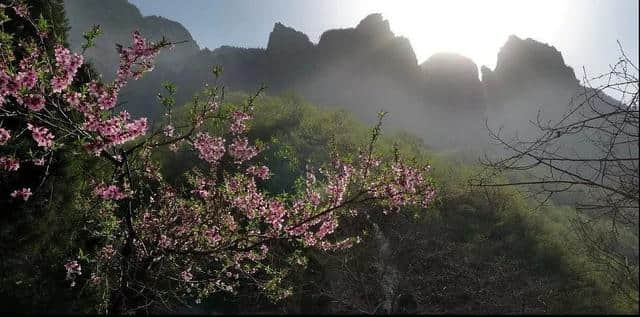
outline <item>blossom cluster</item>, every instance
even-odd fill
[[[141,135],[145,134],[147,129],[147,118],[143,117],[136,120],[131,121],[129,113],[125,111],[119,112],[119,115],[106,119],[102,119],[99,117],[92,115],[87,115],[84,127],[87,131],[99,133],[101,137],[100,141],[88,145],[88,148],[93,152],[97,154],[108,146],[119,145],[136,138]]]
[[[51,147],[53,143],[55,137],[47,128],[35,126],[29,123],[26,128],[32,132],[32,136],[37,145],[46,149]]]
[[[118,186],[114,185],[98,185],[94,190],[94,194],[106,200],[120,200],[125,198],[129,196],[128,195],[122,192],[122,191]]]
[[[335,207],[343,202],[344,196],[347,190],[347,185],[348,185],[354,169],[351,165],[343,163],[337,160],[333,160],[333,164],[338,172],[334,174],[328,174],[329,178],[329,183],[327,187],[330,195],[331,203],[331,207]]]
[[[251,116],[247,113],[240,111],[234,111],[231,115],[231,125],[230,130],[232,134],[236,135],[244,133],[246,130],[246,121],[251,119]]]
[[[122,88],[126,83],[129,78],[139,79],[142,75],[145,72],[153,70],[153,60],[159,51],[159,49],[152,43],[147,43],[146,39],[143,38],[137,30],[132,33],[132,46],[128,48],[118,47],[118,52],[120,55],[120,65],[117,74],[115,85],[118,89]]]
[[[83,56],[78,54],[73,54],[67,49],[59,45],[55,49],[55,55],[56,61],[60,74],[56,76],[51,80],[52,90],[55,94],[61,92],[71,84],[78,69],[83,63]]]
[[[26,45],[27,52],[17,66],[9,64],[6,58],[0,66],[0,107],[8,117],[25,116],[30,122],[26,123],[26,129],[30,131],[33,139],[42,151],[50,151],[56,141],[55,129],[62,128],[66,131],[70,131],[85,141],[85,148],[96,155],[115,146],[123,144],[145,134],[148,127],[146,118],[133,119],[126,111],[115,113],[105,112],[113,109],[116,105],[119,93],[130,78],[139,78],[142,73],[151,69],[153,59],[162,46],[147,42],[138,32],[134,32],[132,48],[119,48],[121,60],[117,78],[112,84],[105,84],[97,80],[90,81],[84,89],[77,91],[71,85],[84,61],[83,55],[73,53],[62,45],[54,45],[55,65],[43,60],[47,57],[40,48]],[[3,156],[0,162],[0,168],[9,171],[16,171],[20,166],[20,158],[12,156]],[[96,194],[107,199],[122,199],[124,194],[108,187],[103,189],[96,189]],[[53,112],[48,112],[40,116],[33,116],[28,113],[41,111],[49,104],[56,108],[54,113],[63,113],[62,119],[49,118]],[[0,146],[13,141],[12,131],[6,128],[0,128]],[[29,188],[14,191],[10,196],[26,200],[32,195]],[[71,115],[63,112],[72,109],[80,113],[84,119],[80,122],[69,122]],[[12,8],[27,15],[26,6],[16,5]],[[44,166],[44,158],[30,160],[37,166]],[[62,107],[58,104],[61,96],[68,106]],[[73,126],[63,126],[69,123]]]
[[[259,153],[256,147],[252,145],[250,145],[248,140],[245,136],[241,138],[239,137],[235,138],[229,148],[229,153],[235,160],[235,164],[240,164],[251,159]]]
[[[82,269],[80,264],[75,260],[71,261],[64,265],[64,266],[66,270],[66,276],[67,280],[72,280],[71,287],[73,287],[76,285],[75,281],[76,277],[82,275]]]
[[[107,261],[111,260],[116,253],[116,251],[113,246],[114,245],[108,244],[101,249],[100,254],[101,259]]]
[[[6,103],[9,97],[14,97],[17,103],[31,111],[39,111],[43,109],[46,101],[38,86],[38,74],[36,70],[36,65],[35,61],[41,57],[39,49],[33,49],[33,51],[20,62],[17,70],[11,74],[9,65],[0,65],[0,108]]]
[[[428,184],[425,184],[424,174],[429,171],[430,166],[427,166],[422,170],[412,167],[402,162],[397,162],[391,165],[391,178],[386,182],[375,187],[372,192],[375,197],[383,197],[387,199],[392,209],[398,210],[401,206],[409,204],[418,204],[424,207],[428,207],[433,200],[436,194],[436,188]]]
[[[224,139],[220,137],[212,137],[207,133],[200,132],[197,136],[194,142],[194,146],[197,150],[199,152],[200,158],[206,161],[211,164],[215,164],[221,159],[225,152]]]
[[[32,194],[31,189],[29,188],[21,188],[23,189],[13,191],[10,195],[11,197],[16,198],[20,198],[24,200],[25,201],[27,201]]]
[[[28,158],[37,166],[44,165],[45,157],[54,158],[53,151],[68,144],[68,139],[79,139],[89,151],[112,165],[117,182],[100,179],[89,181],[95,185],[88,200],[96,202],[116,224],[100,229],[107,242],[91,254],[100,269],[91,272],[90,285],[98,286],[102,280],[124,279],[122,263],[131,263],[131,270],[165,270],[147,276],[168,276],[188,291],[196,289],[199,297],[216,291],[235,291],[242,275],[255,275],[272,251],[271,241],[282,239],[301,242],[305,246],[329,250],[348,248],[359,240],[349,237],[337,238],[343,214],[357,215],[357,204],[373,198],[386,202],[394,208],[417,203],[427,205],[434,199],[435,191],[425,176],[428,170],[412,167],[400,161],[388,165],[369,154],[366,159],[349,162],[335,158],[317,177],[312,170],[308,170],[303,180],[305,187],[302,191],[288,195],[273,195],[264,189],[261,182],[272,177],[270,168],[253,161],[260,152],[245,134],[253,118],[252,107],[232,111],[230,116],[209,116],[220,110],[219,100],[211,98],[189,128],[166,125],[147,135],[148,123],[146,118],[133,119],[127,111],[116,111],[120,92],[127,82],[153,69],[153,60],[162,45],[149,42],[135,31],[129,48],[118,47],[120,61],[115,80],[111,83],[93,80],[79,87],[73,84],[84,61],[83,57],[59,45],[54,46],[55,66],[45,62],[44,50],[32,49],[17,64],[0,64],[0,108],[11,116],[20,118],[21,130],[0,129],[0,145],[4,146],[21,137],[26,128],[37,145],[36,153]],[[203,171],[194,168],[187,172],[189,183],[175,187],[163,178],[158,160],[152,159],[152,148],[163,146],[176,147],[179,142],[189,142],[200,158],[208,163]],[[203,128],[205,120],[215,117],[223,121],[231,140],[228,145],[222,136],[211,135]],[[0,171],[16,172],[28,160],[15,154],[0,156]],[[73,287],[83,272],[79,262],[75,260],[63,265]],[[30,187],[11,192],[10,197],[27,201],[32,194]],[[125,216],[115,211],[125,205],[134,210]],[[142,142],[130,147],[125,143],[146,135]],[[50,120],[41,120],[51,113],[61,116]],[[235,164],[226,164],[225,153]],[[28,9],[14,6],[16,13]],[[65,122],[61,127],[49,122]],[[144,292],[146,285],[141,285],[140,293]]]
[[[98,156],[102,151],[134,139],[145,134],[147,129],[147,119],[143,117],[132,121],[129,114],[125,111],[105,119],[101,112],[115,107],[120,90],[126,85],[129,79],[139,79],[143,73],[153,68],[153,59],[157,54],[161,46],[146,41],[137,30],[132,33],[133,42],[132,47],[127,48],[117,47],[120,55],[120,64],[115,81],[110,85],[105,85],[97,81],[90,82],[88,86],[89,93],[85,95],[69,92],[65,94],[66,101],[85,116],[84,128],[90,132],[97,132],[99,137],[86,145],[86,149]]]
[[[7,171],[17,171],[20,167],[20,161],[14,157],[10,156],[4,156],[0,157],[0,169],[3,169]]]
[[[252,166],[247,169],[247,173],[260,179],[265,180],[269,179],[270,175],[269,174],[269,168],[265,166]]]

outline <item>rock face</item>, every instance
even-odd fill
[[[557,83],[569,83],[578,84],[573,69],[565,64],[561,53],[554,47],[547,44],[541,43],[529,38],[524,40],[512,34],[499,52],[495,70],[495,73],[501,82],[513,84],[515,86],[525,86],[532,81],[547,81],[551,80]]]
[[[129,44],[131,40],[131,32],[138,29],[147,39],[160,40],[163,36],[174,41],[187,41],[185,43],[178,45],[172,50],[166,50],[160,53],[157,59],[158,68],[169,67],[178,70],[183,63],[175,63],[176,59],[182,61],[200,51],[199,47],[190,34],[180,23],[161,17],[153,16],[143,17],[137,7],[124,0],[111,0],[107,2],[100,0],[65,0],[65,8],[71,27],[69,39],[72,48],[77,49],[84,43],[83,33],[89,30],[94,25],[100,25],[102,33],[97,39],[95,47],[88,49],[87,54],[92,57],[92,61],[99,71],[109,78],[113,78],[116,70],[110,66],[117,65],[118,55],[115,49],[115,44]]]
[[[281,23],[275,24],[266,49],[258,49],[223,46],[214,50],[200,49],[186,29],[178,23],[161,17],[143,17],[137,8],[124,0],[65,0],[65,6],[71,26],[70,42],[76,50],[83,42],[82,34],[94,24],[101,24],[104,33],[93,48],[86,51],[98,70],[108,79],[112,79],[118,63],[114,43],[130,44],[130,33],[137,28],[147,38],[158,40],[163,36],[173,41],[189,41],[159,55],[154,72],[135,82],[122,93],[130,110],[134,114],[156,115],[159,108],[154,102],[163,81],[173,81],[179,85],[177,103],[184,103],[207,82],[212,82],[211,66],[223,65],[222,82],[231,90],[255,91],[262,83],[266,83],[269,95],[291,90],[320,105],[339,106],[349,109],[362,119],[372,122],[381,108],[391,112],[388,126],[407,130],[424,138],[427,143],[449,146],[484,142],[469,136],[485,135],[484,118],[498,124],[507,123],[516,127],[524,125],[535,116],[538,107],[551,116],[564,110],[568,99],[579,86],[572,69],[565,65],[561,53],[551,46],[532,40],[511,36],[499,52],[495,71],[483,66],[480,80],[476,64],[464,56],[447,53],[435,54],[419,66],[409,40],[394,35],[387,20],[379,14],[370,14],[354,28],[328,30],[322,34],[317,45],[313,44],[305,34]],[[464,127],[452,132],[450,127]]]
[[[100,25],[102,33],[97,39],[94,47],[88,49],[85,54],[99,73],[103,75],[105,80],[113,80],[118,66],[119,58],[115,44],[131,45],[131,32],[138,29],[146,38],[156,41],[161,40],[163,36],[172,41],[187,41],[178,45],[174,49],[161,51],[156,59],[155,70],[139,81],[132,81],[122,93],[132,114],[139,115],[157,112],[160,107],[156,102],[156,94],[161,88],[161,82],[169,80],[176,82],[178,74],[183,73],[194,56],[200,52],[200,48],[186,29],[180,23],[160,17],[154,16],[143,17],[137,7],[124,0],[64,0],[65,8],[71,28],[69,32],[69,43],[72,49],[80,51],[80,46],[84,44],[83,33],[91,29],[92,25]],[[185,92],[193,92],[188,88]]]
[[[432,56],[420,66],[423,74],[425,106],[429,112],[437,115],[438,120],[434,120],[430,123],[436,132],[430,132],[447,141],[447,145],[455,146],[484,133],[484,120],[486,108],[483,86],[478,76],[478,68],[472,60],[461,55],[448,53],[439,53]],[[452,125],[465,128],[451,129]],[[483,144],[480,140],[472,143]],[[443,134],[438,132],[447,131]]]
[[[495,70],[493,72],[484,66],[482,70],[482,79],[485,89],[488,108],[488,116],[495,122],[501,122],[511,126],[524,128],[531,125],[527,122],[536,118],[539,109],[544,120],[556,118],[564,112],[571,97],[575,95],[580,86],[572,68],[566,65],[560,52],[552,46],[530,39],[523,40],[512,34],[499,52]]]
[[[306,51],[312,48],[313,44],[304,33],[297,31],[278,22],[275,25],[273,30],[270,34],[266,53],[275,55],[280,54],[292,54]]]
[[[441,53],[432,56],[426,61],[421,66],[424,77],[426,99],[431,103],[438,105],[451,106],[453,111],[469,111],[476,112],[480,114],[484,114],[484,96],[483,87],[478,76],[478,69],[475,63],[468,58],[457,54]]]

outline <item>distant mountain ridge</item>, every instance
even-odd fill
[[[129,87],[123,95],[134,114],[155,114],[158,108],[155,98],[162,81],[171,80],[179,87],[178,102],[185,102],[206,82],[211,82],[211,66],[218,64],[224,67],[223,83],[231,90],[253,91],[266,82],[269,94],[293,91],[320,105],[344,107],[354,112],[362,119],[371,123],[379,109],[391,111],[390,127],[406,129],[424,138],[428,144],[447,146],[475,143],[477,135],[484,133],[484,119],[504,121],[501,115],[505,109],[521,109],[522,116],[534,114],[538,105],[551,113],[563,110],[567,100],[580,86],[571,67],[565,65],[562,54],[553,47],[533,40],[511,36],[497,54],[497,62],[494,71],[482,65],[480,78],[477,66],[471,59],[455,54],[437,53],[419,65],[409,40],[392,33],[388,22],[379,14],[370,14],[354,28],[328,30],[322,34],[318,43],[314,45],[305,34],[281,23],[275,23],[266,49],[242,48],[223,46],[214,50],[200,49],[188,31],[180,23],[156,16],[143,17],[135,6],[124,0],[65,0],[65,6],[71,26],[70,45],[77,49],[82,43],[82,34],[94,24],[100,24],[104,32],[95,47],[87,51],[99,71],[108,75],[118,67],[114,43],[128,44],[131,31],[138,28],[144,36],[156,40],[164,36],[173,41],[189,41],[159,55],[154,72]],[[454,125],[464,127],[461,131],[441,133],[442,129]],[[543,99],[532,98],[543,95]]]

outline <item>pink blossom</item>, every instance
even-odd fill
[[[226,227],[229,230],[233,232],[236,230],[238,225],[233,216],[229,213],[222,215],[222,222]]]
[[[202,198],[208,198],[210,195],[209,191],[208,191],[204,189],[195,189],[191,191],[192,193],[196,194]]]
[[[127,124],[126,123],[126,128],[127,132],[126,137],[127,140],[131,140],[137,138],[137,137],[146,133],[147,125],[147,119],[148,118],[144,117]]]
[[[231,115],[232,121],[230,129],[232,133],[232,134],[237,135],[245,132],[246,128],[246,126],[245,121],[250,120],[251,116],[248,114],[244,112],[240,111],[234,111]]]
[[[124,86],[129,78],[139,79],[144,72],[153,70],[153,59],[157,54],[159,49],[153,45],[148,44],[138,31],[133,31],[132,36],[133,40],[132,47],[126,48],[118,47],[118,52],[120,55],[120,65],[116,75],[115,86],[118,89]]]
[[[74,261],[69,262],[66,264],[64,266],[67,271],[67,273],[81,275],[81,265],[74,260]]]
[[[436,188],[430,186],[430,187],[425,190],[424,197],[422,201],[421,202],[423,207],[425,208],[429,207],[429,206],[434,199],[437,193],[437,192]]]
[[[4,169],[8,171],[16,171],[19,169],[20,165],[20,161],[17,159],[13,157],[7,156],[4,156],[0,157],[0,168]]]
[[[231,177],[227,182],[227,186],[231,192],[238,190],[238,189],[241,184],[241,182],[239,178],[237,177]]]
[[[128,195],[122,192],[118,186],[114,185],[104,186],[106,185],[101,185],[97,187],[96,187],[94,191],[94,194],[106,200],[120,200],[125,198],[129,196]]]
[[[102,142],[98,141],[88,145],[92,152],[99,154],[100,151],[111,146],[122,144],[146,133],[147,125],[147,118],[141,118],[137,120],[129,122],[130,116],[126,111],[122,111],[118,116],[114,116],[108,119],[104,120],[98,116],[91,114],[85,114],[85,121],[82,128],[92,132],[98,132],[102,138]]]
[[[247,173],[251,175],[255,176],[263,180],[265,180],[269,179],[269,168],[265,166],[259,166],[261,167],[256,166],[252,166],[247,169]]]
[[[213,100],[208,104],[209,108],[209,112],[214,112],[218,110],[220,105],[218,101]]]
[[[103,247],[100,252],[100,255],[102,259],[107,261],[111,259],[112,259],[116,252],[116,251],[113,246],[113,245],[110,244]]]
[[[72,281],[71,287],[75,287],[75,281],[76,277],[82,274],[81,267],[80,265],[76,260],[69,262],[66,264],[64,266],[66,270],[66,279]]]
[[[173,126],[172,125],[168,125],[164,128],[164,132],[165,136],[169,137],[173,137],[174,135],[175,130]]]
[[[43,166],[45,164],[45,160],[44,158],[41,158],[37,159],[32,159],[33,164],[37,166]]]
[[[31,132],[32,130],[32,135],[33,139],[37,142],[38,146],[42,147],[46,149],[51,147],[53,143],[54,135],[50,133],[48,129],[44,127],[38,127],[33,125],[29,123],[27,127]]]
[[[5,71],[5,70],[0,67],[0,107],[2,107],[6,100],[6,97],[11,95],[15,96],[17,94],[19,87],[15,84],[11,78]]]
[[[78,69],[83,63],[83,55],[73,54],[67,49],[62,46],[58,45],[54,50],[57,64],[60,74],[52,79],[52,89],[54,93],[60,92],[68,87],[72,82]]]
[[[30,69],[28,70],[19,72],[15,77],[15,83],[22,89],[31,89],[36,85],[37,81],[37,73],[34,69]]]
[[[200,158],[212,164],[217,163],[224,154],[225,152],[224,142],[225,140],[219,137],[211,137],[209,134],[201,132],[197,136],[194,142],[194,146],[199,152]]]
[[[29,55],[24,57],[20,62],[19,64],[19,68],[21,72],[25,72],[29,70],[32,70],[34,65],[37,63],[41,53],[41,51],[39,47],[35,47],[30,53]],[[42,71],[48,71],[45,67]]]
[[[245,161],[249,160],[258,154],[257,149],[253,146],[249,146],[247,138],[235,138],[229,149],[230,155],[235,159],[235,163],[239,164]]]
[[[315,235],[309,232],[305,233],[303,241],[308,246],[315,246],[318,241]]]
[[[107,110],[112,108],[116,106],[118,94],[118,90],[114,88],[109,88],[111,89],[102,90],[100,95],[97,97],[97,101],[98,105],[101,110]]]
[[[284,219],[283,219],[286,213],[286,210],[281,202],[274,200],[269,203],[267,211],[268,212],[266,216],[268,222],[272,225],[274,229],[279,230],[282,228],[282,223]]]
[[[204,234],[205,238],[209,241],[209,243],[216,245],[222,238],[219,233],[217,229],[217,227],[215,227],[205,231]]]
[[[55,92],[60,92],[66,88],[69,84],[70,83],[67,83],[66,79],[61,77],[55,77],[51,79],[52,91]]]
[[[182,271],[180,275],[182,279],[186,282],[188,282],[192,280],[193,278],[193,274],[192,274],[188,271]]]
[[[334,164],[339,169],[338,174],[333,175],[329,175],[329,182],[327,188],[329,192],[332,207],[337,206],[343,201],[347,188],[353,171],[353,167],[347,164],[335,161]]]
[[[257,191],[255,182],[252,178],[245,187],[246,195],[241,195],[235,196],[232,200],[232,206],[236,207],[242,212],[250,219],[256,218],[257,209],[264,205],[265,203],[264,195]],[[237,179],[233,178],[229,181],[229,186],[232,191],[235,191],[239,186]]]
[[[79,106],[81,102],[81,94],[77,92],[66,92],[64,96],[66,101],[68,102],[70,106],[77,110],[82,112],[86,112],[88,110],[83,108],[79,108]]]
[[[11,137],[9,130],[3,129],[5,128],[0,128],[0,145],[4,145]]]
[[[26,4],[22,3],[17,3],[19,4],[16,4],[12,7],[16,14],[21,17],[23,18],[27,18],[29,14]]]
[[[32,94],[21,98],[23,105],[32,111],[36,112],[42,110],[45,106],[45,99],[42,95],[36,94]]]
[[[322,239],[327,235],[333,233],[336,228],[337,228],[338,224],[335,218],[331,217],[329,217],[329,219],[322,223],[322,224],[316,233],[316,235],[318,239]]]
[[[27,201],[32,194],[31,189],[29,188],[23,188],[19,190],[14,190],[10,195],[11,197],[16,198],[21,198],[25,201]]]
[[[92,283],[90,284],[95,286],[98,285],[101,281],[102,279],[95,273],[91,273],[91,276],[89,282]]]

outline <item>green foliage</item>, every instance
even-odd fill
[[[95,46],[95,42],[97,38],[101,33],[101,29],[99,25],[94,25],[90,30],[84,33],[83,34],[83,38],[85,39],[86,43],[82,44],[81,49],[82,47],[83,53],[89,48]]]
[[[428,210],[407,210],[409,218],[404,220],[403,216],[375,219],[387,234],[398,232],[416,235],[427,241],[435,241],[448,251],[435,258],[446,266],[454,265],[453,270],[464,270],[477,266],[484,270],[473,274],[486,274],[490,282],[477,291],[502,297],[502,306],[485,305],[477,307],[467,300],[460,302],[461,308],[457,312],[511,312],[520,312],[521,300],[525,311],[567,313],[590,312],[614,313],[636,311],[638,306],[621,296],[606,281],[604,274],[598,273],[584,255],[584,248],[572,230],[571,221],[575,211],[567,207],[545,206],[533,212],[534,203],[514,189],[479,190],[468,185],[468,179],[478,171],[478,167],[457,162],[449,156],[430,153],[419,138],[403,133],[391,135],[383,131],[383,136],[379,141],[379,153],[390,157],[397,151],[404,156],[420,162],[429,161],[433,168],[432,177],[439,190],[437,203]],[[251,137],[271,144],[261,154],[275,176],[265,184],[269,191],[277,193],[291,192],[309,165],[319,166],[328,163],[330,149],[335,148],[353,159],[358,149],[366,147],[371,130],[343,111],[319,109],[292,93],[279,96],[259,97],[256,101],[256,117],[250,130]],[[293,291],[293,295],[275,306],[266,298],[240,291],[241,296],[254,296],[252,309],[228,297],[225,301],[229,312],[303,312],[301,305],[315,307],[315,312],[336,312],[332,305],[322,304],[323,298],[309,283],[327,283],[327,274],[337,274],[331,270],[332,255],[316,252],[306,252],[305,261],[310,261],[306,270],[286,281],[278,278],[280,270],[268,284],[270,299],[276,299],[281,292]],[[374,235],[364,235],[365,242],[352,248],[350,259],[366,258],[380,247],[372,240]],[[452,305],[456,296],[469,296],[463,291],[449,286],[451,294],[445,296],[445,303],[435,305]],[[179,154],[174,158],[166,161],[165,168],[171,169],[184,164],[189,160]],[[233,93],[226,96],[227,103],[238,103],[247,98],[245,94]],[[417,279],[427,282],[443,277],[432,276],[433,272],[424,271]],[[370,233],[373,229],[366,223],[341,223],[341,230],[349,230],[350,226],[367,226]],[[397,262],[422,261],[419,256],[407,254]],[[408,244],[404,243],[393,246],[399,250],[420,247],[420,243]],[[512,277],[499,277],[500,270],[513,271]],[[371,265],[352,261],[347,263],[357,269],[358,265]],[[453,264],[465,257],[461,267]],[[517,298],[507,292],[522,293]],[[353,312],[353,307],[338,311]],[[380,281],[380,277],[371,277],[372,281]],[[275,262],[273,268],[284,266]],[[424,269],[440,272],[432,267]],[[465,271],[458,274],[472,274]]]
[[[45,166],[48,177],[43,180],[38,169],[25,162],[21,167],[19,177],[0,171],[0,190],[3,194],[0,205],[0,311],[17,313],[58,312],[90,312],[94,306],[94,299],[87,291],[69,288],[69,282],[65,280],[64,263],[77,254],[78,250],[91,250],[95,240],[89,229],[95,218],[91,206],[81,205],[86,199],[83,193],[91,193],[91,184],[86,183],[89,171],[100,173],[102,168],[96,165],[94,158],[78,154],[82,149],[76,144],[69,144],[63,148],[59,148],[54,157],[46,158]],[[46,53],[53,59],[51,39],[60,39],[64,42],[68,27],[62,1],[50,1],[26,1],[33,24],[17,19],[12,11],[2,10],[3,14],[0,18],[3,30],[0,34],[0,42],[4,56],[13,56],[22,52],[5,51],[14,46],[14,41],[40,41],[39,33],[46,34],[45,41]],[[34,196],[26,203],[7,199],[8,188],[34,187]],[[2,149],[2,154],[20,153],[33,158],[28,142],[21,142]],[[79,79],[74,84],[85,83],[92,69],[85,65],[80,71]],[[14,123],[9,120],[2,123],[10,126]]]
[[[550,278],[555,285],[549,287],[560,293],[549,303],[554,312],[570,313],[584,312],[621,313],[637,311],[637,304],[622,295],[615,286],[611,285],[606,277],[586,255],[585,245],[578,238],[572,226],[572,221],[577,213],[573,208],[549,204],[536,209],[536,204],[515,188],[484,189],[472,188],[467,185],[467,180],[479,171],[470,166],[449,163],[445,160],[435,160],[434,177],[440,180],[441,200],[436,216],[439,220],[447,222],[454,233],[454,238],[467,244],[479,254],[490,254],[497,257],[508,256],[519,258],[532,273]]]

